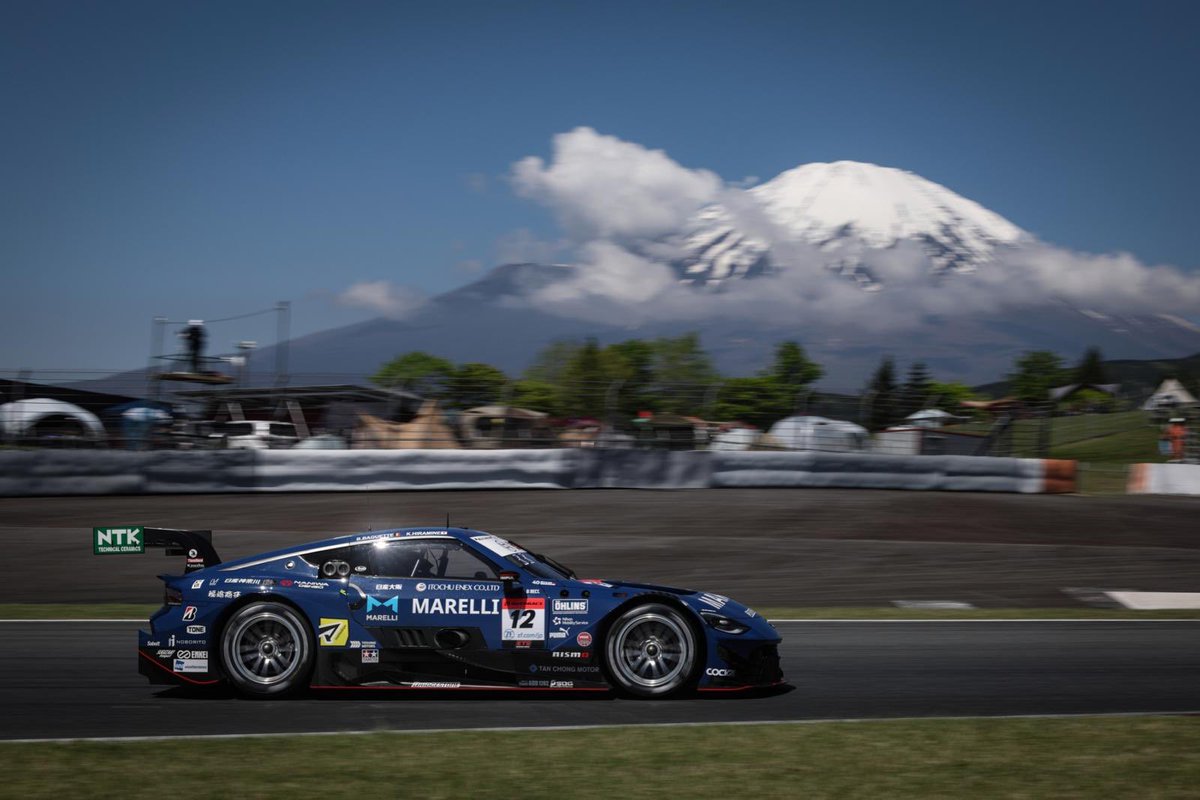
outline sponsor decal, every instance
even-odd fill
[[[232,577],[222,579],[223,585],[254,585],[256,586],[261,584],[272,585],[274,582],[268,579],[247,577]]]
[[[294,585],[294,581],[291,579],[280,579],[280,585],[286,588],[290,588]]]
[[[182,649],[175,652],[175,658],[179,659],[200,660],[207,660],[208,656],[208,652],[205,650],[186,650]]]
[[[539,688],[571,689],[575,687],[574,681],[558,680],[521,680],[517,684],[522,687]]]
[[[486,549],[502,557],[514,556],[520,554],[526,554],[526,551],[499,537],[491,535],[472,536],[472,540]]]
[[[412,614],[478,615],[500,615],[500,599],[423,597],[411,599]]]
[[[201,659],[179,658],[175,658],[173,662],[173,671],[179,673],[203,673],[208,671],[208,662],[207,658]]]
[[[551,652],[552,658],[575,659],[586,659],[590,658],[590,652],[586,651],[568,650],[559,650]]]
[[[203,586],[204,581],[203,579],[194,580],[190,588],[194,590],[199,589]]]
[[[296,588],[309,589],[327,589],[330,584],[325,581],[295,580],[293,584]]]
[[[147,641],[145,644],[146,647],[159,647],[161,644],[161,642],[156,640],[157,641]]]
[[[201,635],[206,633],[206,626],[202,625],[188,625],[186,628],[186,632],[191,635]]]
[[[163,659],[172,658],[175,652],[173,649],[159,649],[157,652],[157,657]]]
[[[553,581],[549,581],[537,579],[532,580],[533,585],[543,586],[547,586],[552,587],[556,585]]]
[[[505,597],[502,604],[504,612],[501,616],[502,641],[545,641],[545,599],[540,597],[512,598]]]
[[[106,554],[125,554],[144,553],[145,547],[143,526],[132,526],[128,527],[93,527],[93,551],[95,555]]]
[[[752,609],[746,607],[745,612],[747,616],[752,618],[757,616],[756,612]]]
[[[187,606],[182,613],[182,621],[187,622],[195,620],[197,612],[196,606]]]
[[[728,598],[719,595],[708,593],[702,593],[697,598],[699,601],[719,611],[728,601]]]
[[[320,618],[318,626],[318,637],[320,646],[344,646],[348,640],[349,627],[347,619]]]
[[[375,590],[379,592],[396,591],[403,591],[403,583],[380,583],[375,585]]]
[[[598,666],[579,663],[574,663],[570,664],[561,664],[531,665],[530,671],[534,673],[567,673],[571,674],[590,673],[597,673],[601,670]]]
[[[395,622],[399,620],[399,597],[395,596],[385,599],[379,599],[373,596],[368,596],[366,603],[366,620],[373,622]],[[371,612],[381,608],[386,611],[373,613]]]
[[[564,617],[556,616],[551,619],[554,625],[559,626],[571,627],[574,626],[582,626],[590,624],[588,620],[584,619],[579,619],[571,617]]]
[[[552,631],[548,634],[548,638],[553,640],[556,639],[564,639],[568,638],[568,633],[565,628],[559,628],[558,630]]]
[[[600,579],[577,579],[581,582],[600,586],[606,588],[613,588],[613,585],[604,581]]]
[[[445,682],[427,681],[417,681],[407,684],[413,688],[434,689],[456,689],[461,687],[461,683],[444,681]]]
[[[364,664],[377,664],[379,661],[379,651],[376,649],[363,649],[361,652],[361,662]]]
[[[591,646],[593,639],[592,635],[587,630],[579,633],[576,639],[578,645],[585,648]]]
[[[563,614],[588,613],[588,605],[589,601],[586,599],[557,599],[553,601],[553,611],[557,614]]]
[[[707,668],[705,674],[711,677],[732,677],[735,675],[735,671],[731,669],[717,668]]]
[[[447,583],[418,583],[415,588],[419,592],[429,591],[444,592],[497,592],[501,590],[501,585],[495,582]]]
[[[407,538],[418,537],[444,537],[449,535],[447,530],[420,530],[418,531],[413,531],[403,532],[403,536]]]
[[[240,597],[242,593],[241,590],[209,590],[207,593],[207,597],[211,599],[234,599]]]

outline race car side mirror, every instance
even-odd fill
[[[507,585],[519,582],[519,574],[515,571],[504,570],[499,573],[499,578],[503,583]]]

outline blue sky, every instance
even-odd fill
[[[1196,186],[1200,173],[1200,111],[1195,100],[1200,69],[1200,2],[580,2],[6,2],[0,5],[0,220],[1,296],[0,368],[123,368],[145,360],[151,316],[220,318],[293,300],[295,334],[369,317],[333,301],[351,283],[385,279],[435,294],[470,280],[505,254],[498,244],[521,228],[548,239],[558,234],[547,210],[515,195],[505,180],[514,161],[547,153],[553,136],[581,125],[665,152],[684,166],[709,169],[729,181],[769,177],[803,162],[854,159],[908,169],[981,203],[1051,243],[1086,252],[1129,251],[1145,262],[1199,268]],[[266,319],[213,333],[217,350],[241,338],[273,339],[273,322]]]

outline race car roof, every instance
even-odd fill
[[[290,556],[298,556],[316,551],[335,548],[353,544],[392,538],[420,537],[429,538],[452,538],[466,542],[476,536],[492,536],[483,531],[453,527],[412,527],[363,532],[303,543],[222,563],[218,568],[222,571],[228,571],[266,563]]]

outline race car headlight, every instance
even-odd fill
[[[749,628],[722,615],[712,612],[705,611],[700,614],[708,625],[722,632],[730,634],[740,634],[746,632]]]

